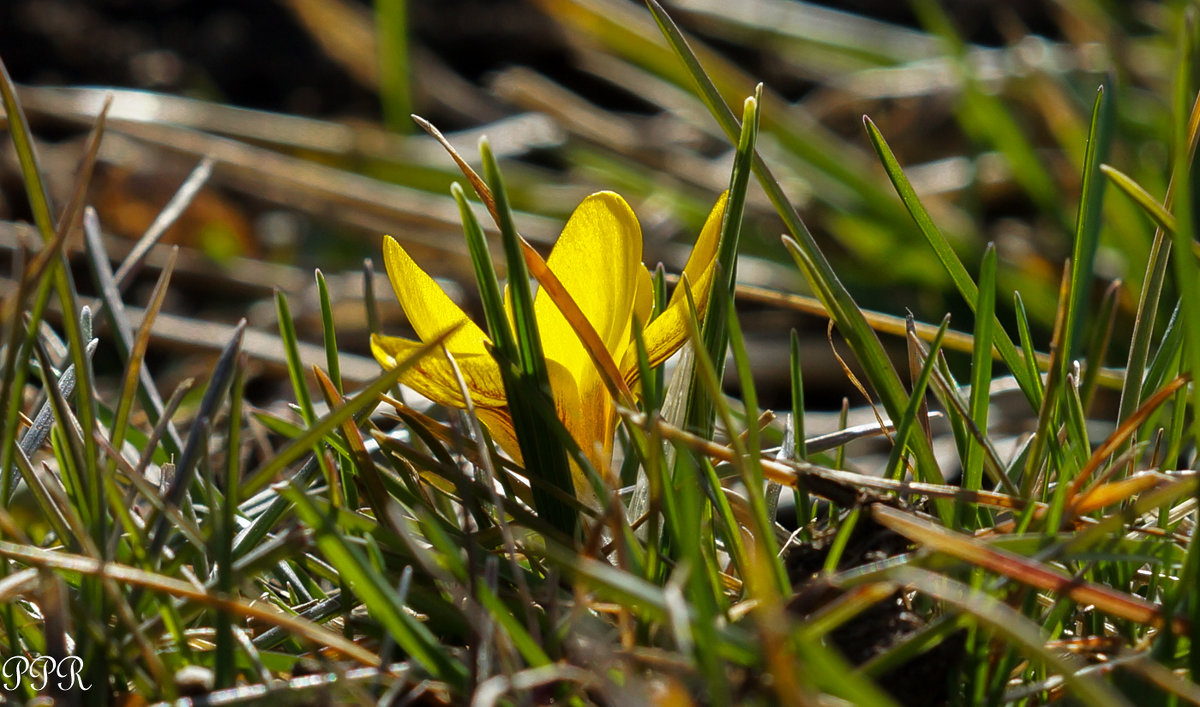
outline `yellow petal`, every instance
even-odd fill
[[[611,398],[601,383],[597,374],[593,372],[585,378],[584,388],[578,387],[572,373],[552,361],[548,361],[548,371],[557,413],[559,418],[587,458],[602,477],[609,477],[616,418]],[[577,498],[589,504],[595,498],[595,494],[591,484],[582,470],[572,463],[572,476]]]
[[[693,296],[697,294],[695,289],[704,272],[716,258],[721,228],[727,201],[728,192],[724,192],[718,198],[712,209],[692,250],[683,271],[693,287]],[[684,296],[678,284],[671,298],[671,304]]]
[[[590,195],[573,213],[547,260],[548,267],[557,277],[596,331],[610,353],[620,355],[624,349],[638,281],[638,269],[645,269],[641,264],[642,241],[640,228],[633,212],[621,197],[610,191]],[[546,357],[560,363],[578,380],[587,372],[593,370],[593,364],[574,330],[549,297],[540,292],[535,301],[535,311]]]
[[[459,325],[457,330],[446,339],[446,348],[453,352],[457,360],[464,355],[481,355],[490,358],[484,344],[489,338],[411,258],[395,239],[389,236],[384,240],[384,258],[388,275],[396,295],[413,329],[419,338],[426,342]]]
[[[436,403],[447,407],[464,408],[466,404],[453,371],[447,359],[439,353],[426,356],[420,360],[401,377],[400,381]],[[497,408],[505,406],[506,398],[499,367],[489,353],[475,354],[453,352],[454,357],[474,404],[479,408]],[[371,346],[374,356],[384,368],[394,368],[397,362],[405,360],[421,347],[420,343],[406,339],[372,334]]]
[[[687,337],[687,319],[689,315],[688,303],[681,282],[668,307],[644,329],[643,334],[650,368],[659,365],[679,349]],[[698,282],[689,282],[698,315],[702,317],[707,307],[710,289],[716,269],[713,263],[702,273]],[[622,357],[620,365],[621,372],[628,383],[632,384],[639,376],[636,346],[632,342]]]
[[[654,286],[652,278],[648,270],[643,266],[638,269],[637,278],[637,293],[634,300],[633,317],[644,326],[649,320],[652,313],[654,298]]]
[[[667,359],[682,345],[687,335],[688,308],[683,285],[685,278],[690,286],[698,315],[702,318],[707,308],[709,293],[715,269],[715,259],[727,198],[727,191],[719,197],[709,215],[685,266],[683,276],[673,292],[666,309],[642,331],[650,366],[657,366]],[[622,374],[630,384],[638,378],[636,346],[631,341],[619,363]]]
[[[506,453],[519,465],[523,465],[523,459],[510,414],[506,408],[476,408],[477,416],[487,429],[497,447]]]

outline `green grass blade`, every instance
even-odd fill
[[[379,92],[386,124],[393,131],[403,133],[412,132],[412,123],[410,116],[413,112],[412,86],[413,80],[409,42],[408,0],[375,0],[375,26],[379,57]]]
[[[1103,194],[1107,182],[1099,173],[1100,166],[1106,157],[1112,137],[1113,108],[1103,85],[1098,88],[1093,108],[1083,169],[1082,185],[1071,261],[1070,294],[1063,343],[1066,353],[1064,360],[1066,366],[1079,355],[1083,328],[1087,315],[1088,299],[1091,289],[1096,251],[1099,243]]]
[[[900,479],[905,459],[905,454],[912,438],[922,438],[920,414],[926,397],[926,392],[931,375],[936,366],[943,336],[949,325],[949,314],[943,320],[934,339],[925,354],[925,359],[913,384],[913,390],[903,414],[895,423],[895,430],[892,449],[887,467],[886,478]],[[940,512],[945,516],[953,517],[949,503],[943,499],[937,502]],[[910,344],[919,349],[924,347],[910,330]],[[939,469],[934,469],[935,478],[944,478]]]
[[[516,349],[511,351],[500,350],[501,355],[517,366],[519,377],[552,401],[549,377],[534,309],[530,279],[500,171],[488,143],[484,139],[480,145],[485,178],[493,196],[506,258],[513,327]],[[542,477],[553,487],[570,498],[575,498],[575,489],[566,449],[544,433],[544,427],[536,411],[517,394],[517,381],[505,379],[505,384],[510,412],[527,471]],[[573,536],[579,520],[574,508],[535,486],[534,493],[538,512],[546,517],[554,527],[568,536]]]
[[[1110,181],[1145,211],[1159,229],[1167,233],[1174,233],[1176,229],[1175,217],[1143,187],[1127,174],[1108,164],[1102,164],[1099,168],[1102,173],[1108,177]]]
[[[985,252],[980,272],[979,292],[975,307],[974,348],[972,355],[970,406],[970,415],[975,427],[986,435],[990,402],[989,390],[992,376],[992,354],[995,326],[995,315],[997,255],[994,245],[990,244]],[[969,490],[982,489],[982,477],[986,451],[981,444],[973,440],[969,444],[964,466],[962,487]],[[965,517],[969,512],[965,505],[960,505],[958,513],[959,527],[973,527]]]
[[[864,116],[864,125],[884,167],[896,190],[922,234],[934,251],[964,300],[973,308],[978,300],[978,287],[923,205],[882,134],[869,117]],[[995,346],[1033,407],[1037,407],[1040,401],[1036,385],[1030,380],[1027,367],[1022,364],[1015,346],[997,319],[994,324]]]
[[[323,338],[326,355],[327,368],[329,376],[339,394],[344,393],[341,375],[335,324],[330,297],[325,277],[319,268],[315,273],[321,310]]]
[[[862,312],[836,274],[781,187],[760,156],[755,155],[753,169],[768,198],[786,225],[791,237],[784,237],[784,244],[859,359],[890,417],[898,420],[907,402],[907,395],[896,371],[877,336],[867,322]],[[701,98],[730,141],[738,139],[739,131],[737,120],[701,66],[678,27],[655,0],[645,0],[672,49],[684,64],[699,90]],[[918,472],[923,475],[926,469],[936,468],[931,448],[922,440],[915,448]]]
[[[723,377],[728,341],[727,312],[733,308],[738,249],[750,172],[750,163],[753,158],[758,130],[758,101],[754,98],[746,98],[736,154],[730,180],[729,196],[723,217],[716,262],[717,274],[713,279],[701,330],[700,347],[713,364],[718,386],[716,393],[710,393],[705,386],[697,385],[694,378],[687,405],[687,427],[708,438],[712,436],[715,417],[714,395],[720,395],[719,384]]]
[[[450,655],[430,630],[409,614],[386,579],[362,554],[359,550],[348,543],[340,529],[327,515],[321,513],[307,496],[304,490],[291,483],[280,488],[280,494],[293,504],[301,521],[313,529],[315,541],[325,557],[354,589],[358,599],[366,606],[372,618],[379,622],[402,649],[434,677],[461,689],[465,684],[468,674],[466,667]]]

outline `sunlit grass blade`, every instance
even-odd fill
[[[529,388],[542,391],[547,401],[551,400],[549,376],[534,308],[528,271],[498,166],[487,142],[483,140],[480,145],[485,177],[495,202],[506,260],[510,298],[514,344],[497,340],[497,346],[510,346],[509,350],[499,349],[500,356],[518,369],[520,379]],[[521,396],[518,390],[519,381],[506,378],[504,382],[515,431],[527,469],[548,481],[550,485],[571,498],[576,494],[566,450],[542,433],[544,427],[536,412]],[[563,533],[572,537],[578,524],[578,517],[568,504],[563,504],[540,488],[535,488],[534,493],[539,512]],[[501,365],[502,372],[508,369]]]
[[[990,398],[990,385],[992,377],[992,353],[996,320],[995,316],[997,256],[995,247],[990,244],[985,251],[980,271],[978,298],[975,305],[974,348],[972,355],[971,388],[969,404],[971,423],[986,436]],[[982,476],[986,451],[983,445],[974,442],[968,445],[963,472],[963,487],[969,489],[982,489]],[[960,506],[959,517],[960,525],[965,522],[964,509]],[[964,527],[973,527],[969,524]]]
[[[834,271],[781,187],[760,156],[755,155],[753,169],[773,206],[784,221],[792,237],[784,237],[784,244],[860,360],[890,416],[898,420],[907,402],[907,397],[898,375],[876,335],[867,323],[863,314]],[[647,0],[647,4],[672,49],[687,69],[711,114],[731,141],[737,140],[740,130],[737,120],[690,48],[681,31],[655,0]],[[933,465],[932,449],[922,442],[915,447],[918,468],[927,468]]]
[[[940,353],[941,337],[937,336],[928,350],[919,352],[925,357],[914,383],[908,404],[903,414],[895,423],[895,432],[892,449],[884,477],[898,479],[902,474],[906,454],[912,439],[925,437],[919,427],[923,423],[920,413],[925,401],[928,384]],[[944,476],[935,463],[932,467],[928,467],[921,472],[922,479],[932,479],[933,483],[944,484]],[[943,502],[939,504],[941,514],[945,517],[952,515],[949,506]],[[942,321],[941,329],[943,333],[949,322],[948,314]],[[914,346],[921,346],[914,336],[910,336],[910,340]]]
[[[1021,483],[1022,494],[1027,496],[1036,493],[1043,497],[1050,483],[1050,471],[1056,465],[1052,462],[1060,458],[1060,449],[1056,443],[1056,438],[1060,416],[1060,396],[1066,372],[1063,362],[1066,352],[1062,346],[1068,303],[1070,261],[1064,264],[1059,294],[1059,304],[1052,334],[1050,349],[1051,361],[1045,383],[1045,392],[1038,409],[1037,426],[1031,445],[1030,453],[1025,465],[1025,475]],[[1052,461],[1043,467],[1047,452]],[[1040,480],[1042,486],[1036,487]]]
[[[1069,302],[1062,346],[1066,349],[1065,361],[1074,360],[1080,353],[1083,327],[1086,321],[1096,253],[1102,224],[1100,218],[1103,195],[1107,182],[1099,173],[1099,168],[1106,158],[1112,138],[1113,111],[1108,94],[1103,84],[1097,91],[1093,108],[1083,169],[1082,183],[1071,259],[1072,265]]]
[[[964,300],[974,309],[978,300],[978,287],[944,236],[934,223],[881,133],[869,117],[864,116],[864,125],[886,171],[902,201],[925,238],[952,279]],[[1027,398],[1035,408],[1040,404],[1040,397],[1028,373],[1028,367],[1022,363],[1015,346],[997,318],[993,327],[995,345],[1005,363],[1016,378]]]
[[[1159,229],[1169,234],[1173,234],[1176,229],[1175,217],[1166,208],[1131,177],[1113,166],[1106,164],[1101,164],[1100,171],[1104,174],[1124,193],[1132,199],[1152,219]]]
[[[694,381],[687,400],[685,418],[689,429],[697,430],[703,436],[711,436],[715,418],[715,402],[712,396],[719,395],[719,383],[723,377],[728,341],[728,313],[734,306],[734,291],[739,243],[747,191],[758,131],[758,102],[756,98],[747,98],[744,104],[743,116],[734,164],[730,179],[729,195],[722,222],[716,261],[716,274],[713,278],[699,338],[694,343],[698,346],[697,354],[704,353],[713,366],[718,386],[717,392],[712,393]]]
[[[322,272],[318,269],[315,274],[317,284],[321,310],[323,338],[325,348],[327,365],[329,376],[339,394],[343,392],[340,363],[332,304],[325,278]]]

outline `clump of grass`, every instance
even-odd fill
[[[136,328],[126,313],[121,288],[209,170],[208,164],[114,273],[84,196],[105,121],[100,115],[72,200],[55,214],[12,82],[0,75],[5,109],[41,243],[22,252],[2,312],[4,426],[0,463],[0,650],[4,656],[80,657],[89,696],[170,700],[204,692],[212,703],[424,701],[449,704],[808,703],[835,698],[852,703],[1030,704],[1068,698],[1091,704],[1197,701],[1199,608],[1190,591],[1200,569],[1195,531],[1200,353],[1200,325],[1191,199],[1190,170],[1198,132],[1190,34],[1180,40],[1170,186],[1162,205],[1116,166],[1106,166],[1114,98],[1098,91],[1081,155],[1082,185],[1074,214],[1054,213],[1072,235],[1047,354],[1038,352],[1019,292],[1014,328],[998,314],[1002,261],[987,246],[977,272],[942,234],[876,123],[865,119],[866,134],[899,198],[875,205],[880,213],[906,213],[974,317],[971,334],[909,321],[902,327],[910,370],[899,371],[878,337],[896,323],[859,307],[756,148],[760,127],[777,120],[760,91],[745,100],[740,120],[670,15],[648,0],[675,69],[683,72],[735,152],[711,290],[700,298],[687,280],[689,347],[669,376],[653,369],[639,328],[637,392],[617,395],[619,469],[596,469],[572,434],[552,405],[526,268],[548,288],[540,257],[516,231],[500,169],[485,145],[481,179],[452,148],[449,154],[497,223],[510,280],[510,320],[484,235],[463,189],[455,190],[522,459],[500,453],[470,404],[438,415],[406,404],[398,382],[430,357],[444,356],[445,331],[354,392],[342,380],[334,309],[324,277],[317,273],[327,367],[305,371],[287,297],[276,294],[279,337],[296,402],[291,416],[247,408],[244,324],[236,326],[206,378],[163,397],[143,358],[173,270],[168,263]],[[779,450],[771,450],[735,303],[739,242],[752,175],[788,229],[781,243],[863,370],[860,386],[878,408],[875,429],[807,439],[799,345],[792,340],[790,413]],[[1094,306],[1094,272],[1110,178],[1158,229],[1137,291],[1137,323],[1128,342],[1113,340],[1116,285]],[[1011,380],[1030,432],[1007,454],[990,431],[991,389]],[[98,301],[84,307],[63,255],[64,243],[82,224]],[[845,443],[871,431],[890,437],[891,454],[879,475],[855,471]],[[122,364],[116,398],[99,396],[90,356],[97,337],[112,340]],[[1036,191],[1044,176],[1002,125],[976,125],[1010,151],[1021,184]],[[15,681],[4,695],[23,702],[58,689],[53,679]],[[1093,407],[1100,385],[1120,387],[1120,408],[1106,420]],[[795,496],[797,532],[785,531],[777,500],[784,486]],[[969,385],[956,381],[950,342],[972,357]],[[936,455],[932,405],[940,411],[950,451]],[[740,401],[723,394],[727,353],[742,390]],[[577,498],[569,475],[579,472],[592,482],[596,499]],[[973,91],[964,121],[989,109],[988,96]],[[1128,355],[1123,370],[1102,369],[1108,350]],[[52,307],[62,314],[62,340],[43,320]],[[655,285],[656,313],[668,304],[661,272]],[[925,22],[953,39],[931,5]],[[367,267],[368,320],[374,322],[372,273]],[[265,428],[269,447],[250,440]]]

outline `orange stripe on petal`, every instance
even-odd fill
[[[547,260],[547,264],[593,327],[610,353],[619,355],[623,352],[638,282],[638,268],[644,269],[641,263],[642,244],[640,227],[631,209],[621,197],[610,191],[590,195],[573,213]],[[592,361],[572,327],[549,298],[540,293],[535,302],[535,311],[546,357],[567,367],[577,381],[593,367]]]

